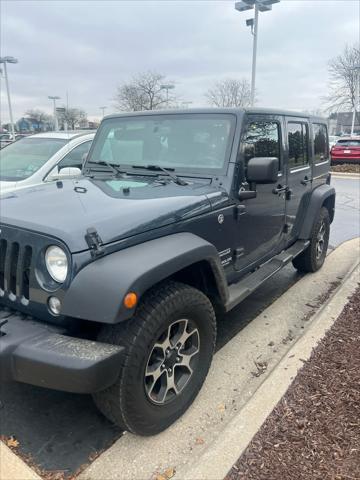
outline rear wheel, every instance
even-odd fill
[[[312,230],[309,246],[299,255],[293,260],[293,264],[296,269],[303,272],[314,272],[320,269],[324,263],[328,246],[330,231],[330,219],[328,210],[326,207],[322,207]]]
[[[199,290],[180,283],[170,282],[148,292],[140,304],[135,317],[127,322],[112,326],[105,326],[99,335],[98,340],[103,342],[126,345],[126,349],[118,381],[107,389],[94,395],[95,403],[105,416],[121,427],[134,433],[142,435],[150,435],[158,433],[166,428],[182,415],[194,400],[205,379],[212,360],[216,336],[216,324],[214,311],[208,298]]]

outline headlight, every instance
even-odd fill
[[[45,255],[45,261],[47,269],[49,273],[54,280],[59,283],[63,283],[67,277],[68,269],[68,264],[67,257],[64,251],[60,247],[56,246],[51,246],[47,248]]]

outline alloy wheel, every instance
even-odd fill
[[[188,383],[192,376],[197,363],[200,350],[200,336],[197,328],[189,319],[180,319],[168,326],[156,341],[152,349],[147,362],[144,379],[145,389],[148,397],[154,404],[163,404],[168,403],[175,399],[183,390]]]

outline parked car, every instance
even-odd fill
[[[46,184],[2,197],[0,283],[0,303],[6,312],[0,322],[0,378],[71,392],[92,393],[97,406],[110,420],[124,429],[143,435],[155,434],[166,428],[184,413],[199,392],[210,366],[215,346],[217,313],[230,311],[268,279],[290,262],[301,272],[315,272],[323,266],[328,245],[330,225],[334,217],[335,191],[330,182],[326,119],[291,112],[259,109],[199,109],[162,112],[153,111],[109,116],[101,122],[80,177]]]
[[[1,149],[9,144],[15,142],[13,141],[17,141],[27,135],[22,134],[16,134],[15,136],[15,140],[12,135],[13,134],[7,133],[0,133],[0,149]]]
[[[95,133],[74,131],[72,132],[49,132],[32,135],[24,138],[7,146],[1,150],[0,157],[0,194],[38,184],[51,181],[68,176],[79,175],[81,172],[83,156],[88,152]]]
[[[331,161],[333,164],[338,163],[360,163],[360,136],[349,137],[340,137],[337,141],[335,145],[331,149]]]

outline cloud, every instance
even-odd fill
[[[228,76],[251,77],[252,38],[244,20],[251,17],[251,12],[241,14],[234,9],[234,1],[173,0],[143,1],[33,1],[2,0],[2,55],[12,55],[19,59],[18,65],[9,65],[9,77],[15,118],[21,117],[26,109],[42,108],[50,112],[52,107],[47,95],[58,95],[62,97],[59,103],[66,102],[67,91],[70,106],[84,108],[91,117],[100,116],[99,106],[108,105],[108,114],[112,109],[112,99],[117,85],[140,71],[151,69],[163,73],[176,82],[176,90],[183,100],[192,101],[194,106],[205,104],[204,93],[214,80]],[[283,0],[273,6],[272,12],[260,14],[257,83],[258,98],[263,105],[297,109],[318,109],[327,87],[327,61],[340,53],[346,43],[353,44],[358,40],[359,7],[357,0]],[[2,120],[7,121],[7,109],[3,108]]]

